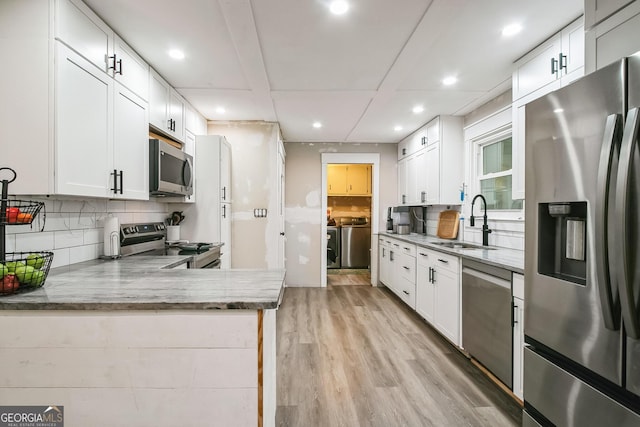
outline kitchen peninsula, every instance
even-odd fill
[[[0,328],[3,338],[0,348],[0,361],[3,367],[0,377],[0,401],[5,405],[63,405],[68,425],[112,426],[116,425],[139,426],[147,425],[168,426],[234,425],[241,426],[275,425],[276,313],[284,292],[284,270],[252,270],[170,269],[186,262],[186,257],[151,257],[137,256],[114,261],[98,260],[77,264],[63,272],[52,272],[43,288],[27,293],[0,298]]]

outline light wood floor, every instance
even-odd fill
[[[363,269],[364,270],[354,269],[329,269],[327,272],[327,286],[332,286],[371,285],[370,274],[369,270]]]
[[[366,286],[330,286],[326,288],[286,288],[283,302],[277,316],[277,426],[456,426],[521,426],[521,408],[502,392],[460,353],[385,288]]]

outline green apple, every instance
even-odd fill
[[[21,284],[30,284],[36,270],[30,266],[23,265],[23,266],[17,266],[14,273],[18,280]]]
[[[31,278],[29,284],[36,286],[40,285],[44,282],[45,278],[45,272],[40,270],[34,270]]]
[[[16,269],[16,268],[26,266],[23,262],[17,261],[10,261],[5,263],[9,273],[14,273]]]
[[[0,278],[2,278],[9,273],[9,271],[7,267],[4,264],[0,263]]]
[[[31,254],[27,256],[26,261],[26,265],[34,267],[36,269],[40,269],[43,267],[45,260],[43,257],[37,254]]]

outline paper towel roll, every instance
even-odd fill
[[[115,258],[120,256],[120,230],[119,219],[113,216],[109,216],[104,219],[104,257],[111,257]]]

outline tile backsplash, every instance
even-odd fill
[[[53,251],[54,255],[52,267],[58,267],[98,258],[103,254],[103,220],[110,214],[119,218],[120,224],[129,223],[164,221],[168,213],[168,204],[151,201],[130,201],[47,197],[28,199],[45,202],[45,207],[31,225],[7,226],[6,243],[8,252]],[[26,200],[25,196],[19,199]]]
[[[524,251],[524,220],[492,220],[489,214],[488,225],[492,231],[489,237],[489,245],[512,249]],[[482,244],[482,219],[476,216],[476,227],[470,227],[467,219],[463,220],[464,226],[458,231],[458,239],[464,241],[478,244]],[[427,207],[427,235],[436,236],[438,220],[440,212],[447,209],[461,210],[461,205],[450,206],[439,205]]]

